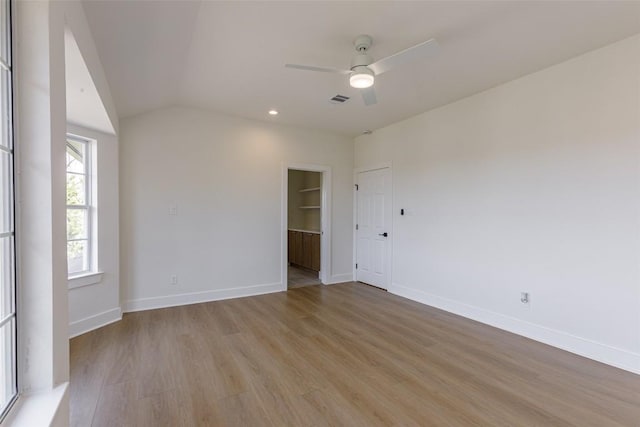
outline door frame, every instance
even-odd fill
[[[300,170],[321,173],[321,200],[320,204],[321,226],[321,263],[319,277],[321,283],[326,285],[330,282],[331,260],[331,215],[332,185],[332,166],[304,163],[291,163],[284,163],[282,168],[281,211],[281,270],[282,290],[287,292],[288,266],[288,174],[289,170]]]
[[[392,266],[394,229],[393,231],[393,214],[394,210],[393,205],[393,175],[392,162],[380,162],[367,167],[354,168],[353,177],[354,186],[353,191],[353,226],[352,224],[353,235],[352,239],[353,243],[352,254],[353,254],[352,265],[352,273],[353,281],[356,282],[357,278],[356,264],[357,260],[357,232],[356,227],[358,215],[358,203],[356,187],[358,184],[358,174],[361,173],[384,169],[388,169],[390,182],[391,193],[389,196],[390,209],[392,214],[390,219],[391,225],[389,244],[389,249],[388,253],[387,266],[389,274],[388,279],[387,290],[392,287],[393,283]]]

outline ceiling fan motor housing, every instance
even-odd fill
[[[353,43],[355,47],[356,51],[363,53],[367,51],[369,51],[368,50],[372,44],[373,41],[370,35],[359,35],[354,39]]]
[[[357,67],[361,67],[363,66],[365,67],[373,63],[373,61],[372,57],[365,53],[363,54],[358,54],[353,57],[351,64],[351,70],[352,70]]]
[[[372,38],[368,35],[360,35],[355,38],[353,43],[357,52],[357,54],[352,58],[350,70],[355,71],[363,70],[361,67],[366,67],[373,63],[373,58],[367,53],[372,43]]]

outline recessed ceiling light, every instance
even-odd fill
[[[273,116],[278,115],[279,112],[277,110],[273,109],[272,109],[268,111],[268,114]]]

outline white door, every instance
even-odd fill
[[[356,280],[388,290],[390,280],[391,218],[391,172],[389,168],[358,173],[357,187],[356,262]]]

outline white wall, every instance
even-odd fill
[[[73,337],[121,318],[119,283],[118,178],[118,142],[116,132],[119,124],[109,89],[81,3],[74,1],[61,1],[56,4],[64,9],[66,26],[64,31],[67,118],[68,132],[96,140],[96,162],[95,174],[97,202],[95,235],[97,246],[93,248],[98,271],[103,272],[102,279],[98,283],[90,282],[85,278],[72,280],[70,284],[77,285],[79,280],[92,285],[69,289],[69,335]]]
[[[640,36],[636,36],[547,69],[357,138],[355,145],[355,164],[358,168],[391,160],[393,167],[393,292],[519,333],[632,371],[640,372]],[[529,308],[520,303],[520,291],[532,294]],[[400,207],[408,211],[408,215],[399,216]]]
[[[125,311],[275,291],[282,288],[281,231],[283,167],[284,163],[309,163],[331,166],[333,178],[331,278],[351,278],[351,248],[353,143],[349,137],[242,119],[194,109],[169,108],[125,119],[120,124],[121,264],[121,285]],[[176,205],[178,215],[168,215],[171,205]],[[170,285],[171,275],[178,275],[178,285]]]
[[[97,225],[96,234],[97,270],[103,273],[102,280],[98,283],[69,290],[69,311],[70,335],[75,336],[121,318],[119,279],[119,207],[118,184],[118,141],[116,137],[73,125],[68,125],[68,132],[80,136],[95,140],[97,166],[93,172],[96,189],[95,199]]]

